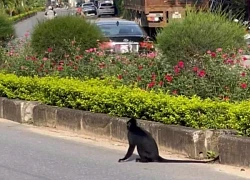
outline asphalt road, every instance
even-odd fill
[[[226,174],[216,171],[211,167],[215,165],[179,164],[137,163],[133,160],[128,162],[120,163],[117,162],[119,158],[123,157],[125,152],[114,148],[108,148],[90,143],[85,143],[77,141],[45,135],[45,130],[43,134],[31,131],[29,127],[0,119],[0,177],[1,180],[245,180],[243,179],[232,175]]]
[[[38,12],[37,15],[34,16],[30,18],[19,22],[14,26],[16,31],[16,35],[18,39],[19,38],[24,37],[26,32],[27,32],[31,33],[34,26],[40,22],[38,21],[41,21],[45,19],[44,16],[45,12]],[[75,11],[74,10],[58,9],[54,10],[57,12],[58,16],[67,15],[67,14],[71,14]]]
[[[38,12],[37,15],[34,16],[30,18],[17,23],[17,24],[14,25],[16,33],[16,37],[19,38],[25,37],[25,35],[28,31],[28,33],[32,33],[32,31],[33,27],[39,23],[39,21],[43,21],[45,19],[44,14],[46,12]],[[74,15],[75,9],[68,9],[70,10],[62,9],[55,9],[56,13],[57,11],[58,16],[68,15],[70,14],[71,16],[73,12]],[[93,17],[87,17],[87,19],[91,22],[97,21],[99,19],[95,16]],[[106,16],[108,17],[103,17],[106,18],[118,19],[120,18],[110,17]]]

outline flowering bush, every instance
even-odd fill
[[[166,92],[175,95],[184,95],[189,97],[196,95],[204,99],[208,98],[235,101],[247,99],[250,97],[249,85],[250,87],[249,68],[242,65],[245,63],[246,58],[242,56],[243,50],[232,50],[231,53],[224,53],[223,49],[219,48],[215,51],[209,51],[205,54],[190,58],[188,63],[180,60],[173,66],[164,63],[163,58],[154,52],[146,54],[132,54],[128,55],[118,54],[111,55],[95,48],[88,49],[82,53],[79,46],[74,43],[67,43],[71,50],[71,55],[66,55],[58,61],[50,57],[53,52],[53,48],[48,48],[46,56],[34,56],[28,42],[22,40],[14,45],[9,44],[9,51],[4,55],[5,63],[1,66],[6,72],[24,76],[37,76],[57,75],[61,77],[69,77],[67,76],[82,78],[88,77],[91,78],[103,78],[116,77],[119,82],[126,85],[132,85],[145,90],[150,90]]]
[[[157,35],[157,41],[159,45],[159,48],[166,57],[165,63],[169,63],[173,65],[177,63],[180,59],[186,63],[191,59],[189,58],[197,55],[206,53],[207,50],[215,51],[219,46],[225,51],[232,48],[232,47],[239,48],[246,46],[246,43],[244,39],[245,31],[245,27],[241,23],[237,23],[232,20],[236,17],[230,15],[230,19],[225,12],[218,9],[216,12],[212,12],[208,9],[197,12],[194,8],[185,10],[187,14],[185,18],[181,19],[174,19],[170,20],[169,24]]]
[[[59,16],[49,21],[44,21],[39,23],[35,26],[32,34],[31,35],[31,44],[34,51],[38,54],[43,55],[47,52],[48,48],[52,48],[54,52],[49,55],[60,60],[63,56],[67,55],[71,55],[71,45],[67,42],[71,42],[80,47],[81,53],[88,49],[92,47],[96,47],[98,43],[97,40],[103,40],[103,35],[99,28],[93,23],[86,21],[85,18],[81,18],[77,16]]]

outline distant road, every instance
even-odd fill
[[[17,38],[19,38],[24,37],[26,32],[27,32],[31,33],[33,29],[34,26],[40,21],[44,19],[45,18],[44,16],[45,12],[38,12],[37,15],[34,16],[30,18],[23,21],[19,22],[14,26],[16,31]],[[54,10],[57,12],[58,16],[66,15],[71,14],[75,12],[75,9],[68,9],[70,10],[62,9],[58,9],[60,8]],[[97,17],[93,17],[89,18],[90,21],[94,21],[97,20]],[[105,17],[107,18],[111,19],[109,17]],[[120,18],[116,18],[114,19],[119,19]],[[113,19],[115,18],[112,18]]]
[[[24,37],[26,32],[29,31],[27,32],[32,32],[34,26],[40,21],[44,19],[44,16],[45,12],[38,12],[37,15],[36,15],[32,17],[17,23],[16,25],[15,23],[15,27],[17,38]],[[56,11],[59,16],[68,14],[73,13],[73,10],[60,9],[56,9]]]
[[[180,164],[154,163],[136,163],[134,160],[129,162],[119,163],[117,162],[119,158],[123,157],[126,151],[115,149],[115,146],[107,147],[101,146],[101,142],[96,142],[92,143],[92,141],[84,142],[68,139],[60,138],[60,133],[55,133],[55,136],[48,135],[48,132],[40,130],[40,134],[36,132],[36,128],[22,125],[1,119],[0,120],[0,179],[3,180],[247,180],[245,179],[215,171],[212,167],[217,165]]]

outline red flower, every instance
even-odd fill
[[[140,64],[138,67],[139,70],[142,70],[143,68],[142,64],[141,66]]]
[[[165,75],[165,79],[169,82],[172,82],[173,78],[171,75]]]
[[[164,82],[162,81],[160,81],[159,84],[159,86],[163,86]]]
[[[172,94],[176,95],[177,94],[177,90],[173,90],[175,91],[172,91]]]
[[[179,61],[178,63],[178,67],[183,68],[184,68],[184,62],[183,61]]]
[[[154,82],[156,78],[155,72],[154,74],[153,72],[151,77]]]
[[[122,75],[118,75],[118,79],[122,80],[120,79],[122,79]]]
[[[245,83],[241,83],[240,86],[242,89],[246,89],[247,88],[247,84]]]
[[[177,75],[180,71],[180,68],[176,65],[175,67],[174,65],[174,70]]]
[[[203,77],[207,74],[206,73],[205,70],[201,70],[198,72],[198,76]]]
[[[224,54],[223,53],[222,58],[227,58],[228,56],[228,54]]]
[[[141,76],[137,76],[137,81],[141,81]]]
[[[47,51],[49,53],[50,53],[54,50],[52,48],[48,48]]]
[[[216,57],[216,53],[215,52],[211,52],[211,57],[215,58]]]
[[[77,60],[81,59],[81,56],[77,55],[75,57],[76,61]]]
[[[193,67],[193,71],[196,72],[198,72],[199,68],[198,70],[198,67],[194,66],[196,67]]]
[[[58,71],[62,71],[63,70],[63,66],[59,65],[57,68]]]
[[[234,64],[233,60],[231,59],[227,59],[223,62],[227,64],[232,64],[230,65]]]
[[[242,57],[243,61],[246,61],[248,59],[245,57],[246,56]]]
[[[149,87],[147,88],[151,88],[155,86],[155,82],[150,82],[147,86]]]
[[[31,58],[34,62],[37,58],[35,56],[32,56]]]
[[[244,73],[243,71],[241,74],[242,77],[245,77],[246,75],[245,71]]]
[[[229,99],[228,95],[227,97],[226,95],[223,99],[223,100],[228,101]]]

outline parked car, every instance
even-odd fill
[[[131,53],[146,52],[154,50],[154,47],[152,39],[148,37],[147,33],[135,22],[134,21],[122,20],[100,19],[96,21],[97,25],[103,33],[104,35],[107,39],[107,41],[100,44],[100,48],[113,53]]]
[[[85,15],[89,16],[93,15],[97,15],[97,9],[93,2],[89,2],[87,3],[83,3],[82,6],[82,11],[83,11]]]
[[[98,17],[101,17],[103,15],[110,15],[114,16],[115,14],[115,8],[112,2],[110,1],[102,1],[104,2],[99,2],[98,7],[98,11],[97,9],[98,13]]]

